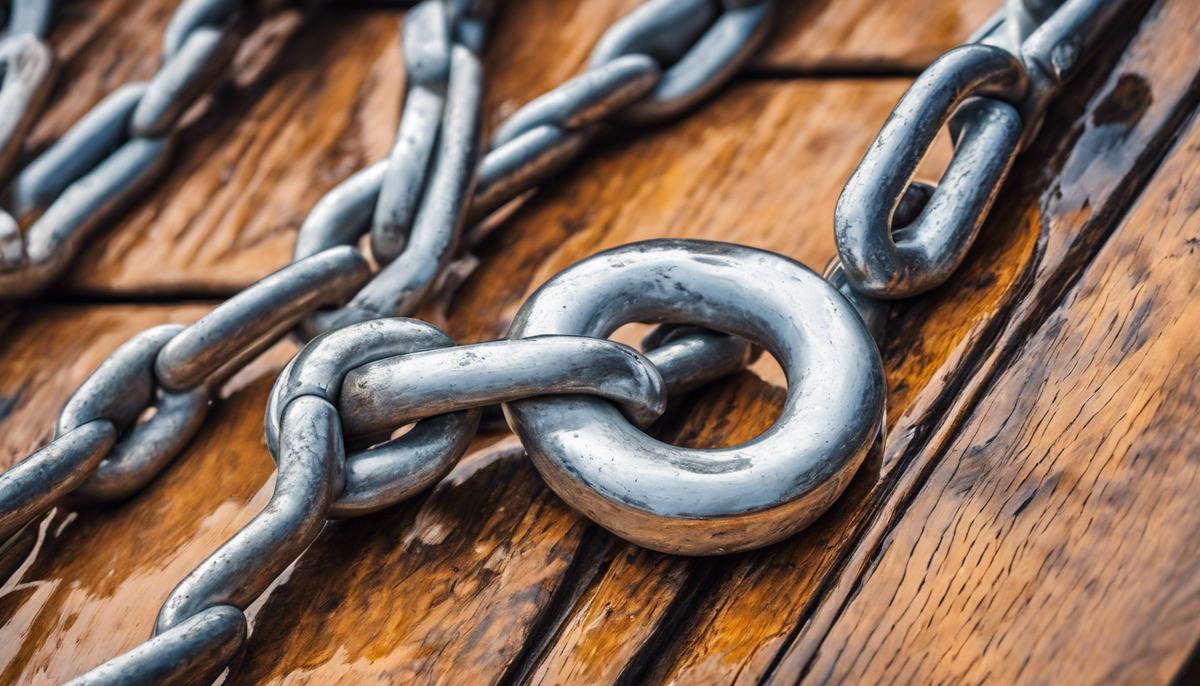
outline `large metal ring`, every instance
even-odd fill
[[[560,497],[604,527],[641,546],[677,554],[719,554],[761,547],[794,534],[826,510],[845,488],[880,430],[886,396],[882,366],[876,346],[851,304],[821,277],[788,258],[756,249],[705,241],[660,240],[629,245],[602,253],[559,274],[528,299],[512,326],[509,338],[556,334],[604,337],[623,324],[636,321],[696,324],[751,340],[773,354],[785,370],[789,384],[787,401],[777,422],[757,438],[737,446],[715,449],[688,449],[661,443],[638,430],[610,402],[587,396],[538,397],[506,403],[505,412],[540,473]]]

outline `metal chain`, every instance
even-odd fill
[[[590,69],[527,104],[499,127],[471,185],[462,162],[479,117],[474,86],[455,88],[456,63],[446,58],[446,42],[432,26],[418,35],[426,39],[416,50],[405,49],[406,68],[426,76],[411,83],[400,134],[390,157],[359,172],[324,196],[300,228],[293,259],[300,259],[337,245],[354,245],[369,231],[374,258],[383,265],[376,277],[343,308],[315,316],[305,329],[307,336],[367,319],[412,313],[445,272],[456,251],[464,223],[475,223],[556,173],[583,149],[606,121],[643,125],[658,123],[681,114],[722,86],[763,42],[775,0],[650,0],[612,25],[601,38],[592,54]],[[435,86],[448,92],[445,105],[430,92]],[[446,63],[451,62],[449,85],[445,83]]]
[[[36,293],[62,274],[80,249],[85,238],[158,177],[165,166],[179,120],[188,109],[221,81],[244,32],[238,20],[250,12],[251,0],[184,0],[169,22],[164,37],[163,64],[149,81],[127,84],[108,95],[53,144],[18,173],[3,198],[0,221],[0,292],[6,298],[24,297]],[[28,220],[33,220],[23,235],[17,226]]]
[[[396,145],[387,162],[370,168],[379,172],[369,203],[354,203],[348,216],[345,206],[329,200],[356,194],[361,172],[316,205],[297,241],[298,261],[251,286],[186,329],[156,327],[136,337],[117,351],[84,382],[64,407],[53,442],[0,476],[0,542],[70,494],[81,501],[124,499],[147,483],[179,453],[202,423],[212,392],[222,381],[300,323],[310,333],[377,317],[388,307],[370,305],[377,300],[407,293],[415,304],[450,255],[462,223],[476,160],[482,91],[479,57],[492,4],[483,0],[427,0],[410,10],[405,21],[405,65],[412,75]],[[369,282],[370,264],[357,248],[340,241],[367,216],[376,217],[373,245],[401,245],[400,257]],[[167,38],[167,46],[187,44],[188,27],[206,24],[205,6],[193,5],[177,14]],[[314,245],[314,226],[340,240]],[[143,381],[137,394],[118,391],[136,378]],[[152,405],[157,409],[149,421],[137,421]],[[135,98],[122,111],[136,113]]]
[[[220,369],[235,369],[306,315],[329,303],[350,303],[307,318],[300,332],[310,335],[329,330],[300,355],[360,363],[453,345],[433,327],[408,320],[379,319],[387,313],[415,307],[452,255],[472,197],[482,94],[479,55],[490,2],[425,0],[406,15],[404,57],[410,80],[397,141],[389,158],[353,176],[319,202],[299,232],[295,263],[274,275],[275,289],[258,283],[186,330],[160,332],[134,367],[151,373],[160,395],[214,388],[222,377],[214,363],[235,358]],[[750,356],[750,345],[729,336],[680,328],[655,335],[661,345],[647,358],[619,344],[568,337],[489,348],[502,368],[489,386],[478,388],[467,407],[447,406],[401,438],[355,452],[349,461],[334,458],[336,491],[313,485],[310,459],[295,467],[285,442],[277,494],[269,511],[244,530],[249,546],[218,553],[211,564],[252,571],[251,578],[218,579],[212,595],[187,591],[172,596],[155,639],[80,678],[80,683],[155,682],[201,673],[210,678],[220,671],[244,641],[246,629],[242,608],[310,542],[326,516],[348,516],[374,511],[404,499],[441,477],[466,448],[479,423],[479,406],[538,392],[593,393],[624,403],[643,422],[661,413],[663,384],[677,392],[742,367]],[[652,41],[643,48],[673,65],[650,81],[638,78],[637,97],[612,99],[612,80],[576,79],[529,106],[536,116],[523,115],[530,132],[549,127],[596,128],[602,119],[641,102],[652,115],[629,115],[646,122],[677,114],[721,85],[759,42],[770,0],[751,4],[727,2],[724,13],[716,2],[673,41],[673,53]],[[103,411],[73,412],[69,431],[84,428],[104,435],[83,447],[48,445],[48,453],[76,450],[81,471],[94,470],[118,426],[128,426],[130,418],[93,399]],[[12,507],[21,498],[5,498],[0,476],[0,512],[16,512],[10,532],[67,492],[61,472],[36,483],[24,475],[12,479],[11,492],[34,494],[41,500],[27,507]],[[670,3],[654,0],[613,27],[607,37],[665,32],[680,15],[667,12]],[[563,361],[567,369],[517,380],[502,365],[532,356]],[[656,399],[636,383],[588,383],[589,374],[602,377],[636,369],[658,382]],[[311,374],[314,364],[292,362],[278,381],[272,403],[284,392],[303,395],[295,404],[311,404],[305,386],[285,383],[291,374]],[[367,280],[367,260],[354,245],[369,226],[374,257],[386,265],[351,300],[346,292]],[[323,414],[300,433],[340,437],[341,426],[335,415]],[[336,254],[338,267],[321,276],[296,274],[298,267]],[[188,439],[178,430],[152,460],[158,470]],[[509,127],[511,138],[495,148],[509,159],[526,134]],[[554,170],[544,166],[533,175],[518,166],[508,173],[524,175],[519,186],[527,187]],[[296,289],[294,304],[279,312],[276,289]],[[614,51],[644,49],[627,38],[607,38]],[[602,73],[612,73],[606,65],[617,56],[594,59]],[[86,383],[80,391],[87,398],[104,397]],[[719,54],[733,61],[721,67],[712,60]],[[335,275],[345,288],[328,287]],[[353,364],[331,374],[352,373]],[[133,431],[123,440],[137,442]]]

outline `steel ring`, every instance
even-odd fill
[[[506,403],[505,412],[540,473],[561,498],[605,528],[641,546],[668,553],[696,555],[721,554],[760,547],[793,535],[826,510],[845,488],[879,432],[884,411],[885,383],[878,349],[852,305],[828,283],[799,263],[772,253],[724,243],[684,240],[658,240],[623,246],[577,264],[546,283],[524,304],[509,333],[510,339],[553,334],[605,337],[627,322],[660,322],[698,325],[749,339],[774,355],[789,378],[787,399],[777,422],[758,437],[740,445],[715,449],[689,449],[663,443],[639,431],[610,402],[586,396],[540,397]]]

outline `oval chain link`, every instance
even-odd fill
[[[968,43],[946,53],[921,74],[898,103],[843,190],[835,209],[835,235],[846,283],[869,298],[889,300],[915,296],[941,285],[960,264],[980,229],[1017,153],[1035,137],[1050,101],[1081,66],[1118,15],[1133,3],[1126,0],[1010,0]],[[912,177],[942,125],[948,123],[956,151],[938,186],[913,187]],[[915,205],[901,223],[900,205]]]

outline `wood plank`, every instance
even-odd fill
[[[1200,482],[1200,446],[1193,424],[1200,406],[1194,371],[1200,367],[1200,281],[1200,124],[1194,124],[1065,300],[1048,315],[979,402],[890,530],[807,669],[812,682],[976,682],[1169,683],[1200,641],[1200,511],[1195,504]]]
[[[205,111],[181,132],[177,159],[157,188],[91,241],[61,287],[74,292],[92,294],[227,295],[288,262],[296,228],[320,196],[355,170],[387,154],[395,129],[404,82],[398,36],[400,11],[328,11],[304,25],[288,13],[252,35],[240,54],[232,85],[219,89]],[[819,72],[849,68],[888,72],[910,70],[964,37],[990,11],[991,0],[877,3],[864,0],[838,2],[782,2],[776,30],[757,70],[774,73]],[[176,4],[173,0],[65,2],[51,38],[65,65],[50,108],[37,127],[32,148],[44,147],[106,93],[129,80],[149,77],[158,63],[162,29]],[[502,6],[487,55],[488,118],[493,124],[534,96],[582,70],[592,46],[604,29],[641,0],[563,2],[556,0],[531,0]]]

